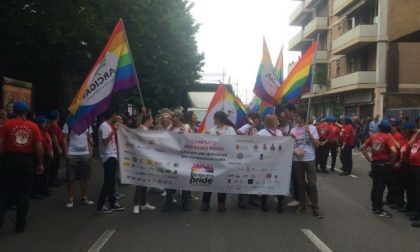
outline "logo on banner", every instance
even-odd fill
[[[211,165],[207,165],[196,163],[195,162],[191,168],[191,173],[190,184],[209,185],[213,184],[214,176],[214,169]]]

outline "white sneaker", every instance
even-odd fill
[[[166,194],[166,190],[164,190],[161,195],[162,197],[166,197],[167,193]]]
[[[177,200],[174,196],[172,202],[173,204],[177,204]]]
[[[92,201],[87,199],[88,198],[83,198],[85,199],[81,199],[83,200],[81,201],[83,205],[86,205],[90,206],[95,204],[96,203]]]
[[[73,208],[74,204],[72,200],[68,200],[70,201],[67,201],[66,206],[66,208]]]
[[[295,200],[290,201],[287,205],[287,206],[292,207],[300,205],[299,204],[299,202]]]
[[[140,206],[138,205],[134,205],[133,209],[133,213],[135,214],[139,214],[140,210]]]
[[[147,204],[141,206],[141,210],[143,211],[148,210],[155,210],[156,208],[156,207],[149,204],[149,203],[145,203]]]
[[[276,203],[278,203],[278,201],[277,197],[273,197],[273,201]]]

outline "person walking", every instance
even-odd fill
[[[371,164],[371,176],[373,181],[371,193],[372,209],[370,212],[381,217],[385,217],[389,218],[393,215],[383,209],[383,194],[386,186],[390,179],[391,170],[395,163],[397,156],[397,151],[394,140],[390,134],[391,132],[391,123],[387,120],[383,120],[378,124],[379,132],[372,135],[367,139],[360,149],[364,156]],[[372,152],[370,157],[368,153],[368,147],[371,147]]]
[[[102,161],[104,172],[104,182],[100,194],[96,209],[97,213],[111,213],[114,211],[122,211],[126,209],[120,205],[116,202],[115,193],[115,177],[116,171],[118,167],[118,156],[116,138],[116,129],[117,125],[114,123],[116,115],[115,111],[112,109],[110,109],[104,113],[104,117],[105,121],[99,126],[98,136],[99,150],[99,155]],[[106,197],[108,199],[109,205],[107,208],[105,205],[105,201]]]
[[[342,164],[343,170],[339,175],[343,176],[347,176],[351,174],[352,172],[353,162],[352,155],[352,151],[355,145],[355,132],[352,124],[352,120],[349,116],[344,119],[345,126],[344,124],[342,135],[340,149],[340,159]]]
[[[306,209],[306,200],[307,188],[312,205],[312,212],[315,217],[319,218],[323,218],[323,217],[319,210],[318,203],[318,192],[316,182],[315,155],[315,149],[319,144],[319,136],[316,128],[312,125],[307,125],[305,121],[306,117],[306,112],[298,112],[295,120],[296,126],[292,129],[290,134],[295,141],[294,152],[292,167],[292,174],[294,172],[297,180],[299,199],[300,203],[295,214],[302,215]]]
[[[25,102],[16,102],[14,105],[15,118],[6,121],[0,130],[0,150],[4,150],[4,159],[0,169],[0,228],[2,224],[5,214],[7,200],[9,197],[16,202],[16,213],[15,232],[19,233],[23,232],[26,224],[26,219],[29,209],[29,199],[31,191],[32,175],[32,170],[35,168],[39,175],[44,171],[43,162],[44,151],[42,145],[42,138],[40,130],[36,124],[27,120],[26,117],[29,107]]]
[[[319,157],[320,171],[323,173],[327,173],[326,167],[329,153],[329,148],[328,143],[332,133],[332,128],[327,122],[326,118],[322,118],[320,123],[316,128],[318,132],[319,138],[319,147],[318,145],[319,153]]]
[[[329,116],[328,118],[327,116],[327,121],[330,126],[331,130],[331,132],[330,136],[328,140],[327,147],[328,151],[327,152],[327,159],[330,153],[331,153],[331,165],[330,172],[335,172],[335,168],[337,155],[338,151],[337,152],[338,146],[338,139],[340,132],[341,129],[339,127],[336,123],[336,118],[333,116]]]
[[[226,113],[222,111],[217,111],[214,115],[213,117],[215,126],[210,129],[208,133],[214,135],[219,135],[217,136],[226,135],[236,135],[235,127],[233,123],[228,119]],[[201,211],[208,211],[210,207],[210,203],[212,192],[204,192],[203,195],[202,203],[201,207]],[[225,200],[226,202],[226,193],[218,193],[218,208],[219,212],[224,212],[226,209]]]
[[[265,129],[258,131],[256,135],[258,136],[275,137],[279,137],[283,136],[281,130],[277,129],[277,123],[278,121],[276,116],[274,115],[267,115],[264,120]],[[284,210],[283,209],[283,204],[284,196],[282,195],[278,195],[277,198],[277,212],[281,214]],[[268,195],[262,195],[261,198],[261,210],[265,212],[269,211],[268,207],[267,202]]]
[[[419,228],[420,226],[420,129],[417,129],[416,133],[414,134],[408,143],[408,146],[411,148],[409,156],[409,162],[414,172],[415,176],[415,206],[417,213],[417,215],[413,216],[411,220],[416,221],[411,224],[413,228],[414,227]]]
[[[63,142],[63,138],[62,131],[59,125],[60,115],[59,111],[53,110],[55,111],[50,112],[49,117],[50,121],[49,128],[49,133],[52,139],[53,145],[53,158],[51,162],[49,178],[49,186],[55,187],[59,187],[58,176],[58,172],[60,167],[61,159],[63,152],[62,146]]]
[[[147,202],[147,187],[143,186],[136,186],[135,191],[134,198],[134,202],[133,213],[135,214],[139,214],[141,209],[141,211],[151,210],[155,210],[157,208]],[[144,114],[141,118],[140,124],[138,129],[141,130],[149,130],[153,125],[153,121],[154,123],[153,117],[150,115]]]
[[[91,161],[93,153],[93,145],[92,128],[90,127],[78,136],[67,124],[64,124],[62,129],[63,135],[63,145],[64,155],[66,159],[66,170],[67,192],[67,199],[66,208],[73,208],[75,192],[74,183],[78,179],[80,182],[81,204],[84,205],[94,205],[94,202],[88,199],[87,190],[89,181],[91,174]]]

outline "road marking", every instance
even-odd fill
[[[107,229],[96,241],[89,249],[88,252],[99,252],[106,243],[115,232],[117,230],[113,229]]]
[[[359,178],[355,175],[351,174],[348,176],[355,178]]]
[[[321,241],[311,230],[307,229],[301,229],[301,230],[315,246],[322,252],[331,252],[333,251]]]

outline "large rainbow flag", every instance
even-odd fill
[[[260,114],[261,118],[265,118],[266,115],[275,113],[274,112],[274,106],[272,106],[266,103],[256,96],[254,96],[249,105],[249,109],[251,113],[256,113]]]
[[[213,97],[206,114],[204,118],[199,127],[198,132],[204,133],[209,131],[214,125],[214,121],[213,118],[214,114],[218,111],[223,111],[227,114],[230,121],[235,124],[237,128],[238,128],[244,125],[248,122],[246,112],[242,107],[237,101],[235,97],[227,90],[225,89],[224,84],[219,84],[219,85]]]
[[[255,95],[259,97],[264,101],[269,104],[273,104],[273,98],[279,86],[279,83],[277,78],[275,72],[268,49],[266,44],[265,37],[263,40],[263,54],[260,65],[255,85],[253,91]]]
[[[278,82],[279,80],[280,86],[283,83],[284,79],[283,62],[283,46],[282,46],[276,62],[275,68],[275,72]]]
[[[313,63],[313,59],[317,49],[317,42],[314,41],[310,47],[302,56],[281,86],[278,89],[274,97],[277,104],[283,105],[288,104],[296,104],[299,100],[303,94],[309,92],[311,88],[312,77],[311,64]]]
[[[138,84],[136,73],[121,18],[117,23],[105,47],[89,72],[75,96],[71,104],[68,109],[70,113],[67,122],[69,126],[75,133],[80,134],[84,132],[93,122],[95,117],[107,110],[111,102],[113,93],[134,87]]]

